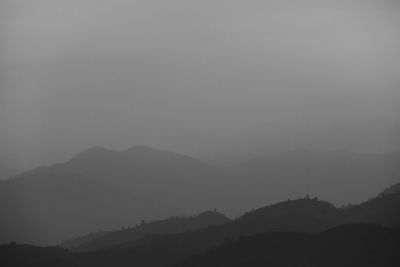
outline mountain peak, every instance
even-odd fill
[[[348,150],[338,149],[332,150],[312,149],[296,149],[294,150],[286,153],[286,155],[305,156],[303,155],[312,156],[348,156],[359,155],[356,153]]]
[[[311,199],[307,197],[299,199],[283,201],[269,206],[263,207],[247,213],[242,216],[241,220],[245,219],[254,218],[260,217],[279,216],[290,214],[324,214],[335,213],[336,209],[333,204],[328,202],[319,200],[316,198]]]
[[[92,159],[102,157],[105,155],[107,155],[117,153],[116,151],[99,146],[93,146],[81,152],[72,158],[70,161],[83,160]]]
[[[223,220],[229,221],[230,219],[223,214],[214,210],[214,211],[207,210],[209,211],[205,211],[196,216],[196,217],[201,218],[219,218]]]
[[[96,153],[107,152],[112,151],[112,150],[105,148],[101,146],[93,146],[83,151],[82,153]]]
[[[124,152],[126,153],[139,152],[156,151],[157,150],[149,146],[143,145],[139,145],[137,146],[133,146],[128,149],[123,151]]]

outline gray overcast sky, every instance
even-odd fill
[[[95,145],[118,149],[143,144],[214,160],[227,161],[247,156],[299,148],[342,149],[369,152],[396,150],[400,148],[400,5],[398,1],[376,0],[235,1],[229,0],[176,1],[92,0],[0,0],[0,144],[1,154],[17,159],[23,168],[64,160],[83,149]]]

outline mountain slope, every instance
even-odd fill
[[[230,221],[227,217],[222,214],[212,211],[206,211],[196,216],[190,217],[171,217],[168,219],[155,221],[147,223],[143,222],[143,223],[133,228],[124,229],[124,230],[110,232],[102,234],[98,237],[93,238],[84,242],[75,244],[73,249],[79,251],[92,251],[125,243],[137,240],[147,235],[152,235],[156,234],[161,235],[178,233],[203,228],[214,225],[220,225]],[[64,242],[62,245],[65,246]]]
[[[174,264],[184,259],[178,266],[236,266],[264,266],[268,265],[277,266],[332,266],[397,266],[400,241],[397,231],[374,225],[357,223],[361,219],[380,219],[381,214],[385,215],[382,223],[393,225],[398,225],[398,211],[395,207],[399,205],[400,197],[393,194],[373,199],[361,204],[341,209],[336,209],[329,203],[308,198],[283,202],[249,212],[237,219],[224,224],[176,234],[148,235],[128,243],[109,247],[95,252],[72,254],[53,260],[42,262],[39,266],[125,266],[160,267]],[[330,218],[334,219],[331,225],[340,224],[343,226],[331,227],[327,224]],[[356,220],[356,224],[343,225],[352,221]],[[368,217],[359,215],[370,214],[375,215]]]
[[[170,248],[183,248],[193,254],[203,252],[212,247],[220,245],[226,240],[235,240],[243,236],[253,235],[264,232],[277,231],[286,231],[307,232],[314,233],[325,230],[339,224],[339,214],[335,208],[331,209],[329,208],[328,212],[309,212],[316,209],[314,207],[325,206],[325,202],[321,202],[317,200],[305,199],[300,199],[276,204],[259,210],[252,211],[233,221],[219,226],[210,227],[196,231],[192,231],[174,235],[150,236],[109,249],[124,250],[133,250],[145,246],[164,247],[167,243]],[[304,208],[299,210],[291,208],[294,206],[303,206]],[[334,221],[329,221],[332,216]],[[260,214],[262,210],[263,215]]]
[[[58,248],[42,248],[13,244],[0,247],[0,255],[7,266],[28,266],[33,267],[38,266],[67,267],[94,266],[98,267],[113,266],[140,266],[144,267],[169,266],[179,267],[216,266],[220,267],[229,266],[246,266],[250,267],[267,266],[311,266],[332,267],[365,266],[369,267],[396,266],[400,265],[400,233],[396,230],[385,228],[381,226],[369,224],[351,224],[339,226],[317,234],[290,232],[268,232],[240,238],[233,241],[227,240],[221,245],[199,254],[189,254],[189,250],[184,246],[165,244],[157,246],[151,244],[132,250],[109,250],[91,253],[70,253]]]
[[[0,245],[0,257],[2,265],[9,267],[34,266],[40,266],[44,262],[51,261],[55,259],[60,260],[58,259],[63,258],[68,256],[71,254],[65,249],[54,247],[39,247],[30,245],[11,243],[6,245]]]
[[[210,227],[196,231],[192,231],[180,234],[157,236],[152,236],[112,248],[121,250],[134,249],[143,246],[151,246],[161,247],[167,244],[171,247],[183,247],[193,253],[198,253],[206,250],[211,247],[219,245],[226,240],[235,240],[244,236],[252,235],[264,232],[279,231],[289,231],[296,232],[317,233],[342,224],[357,223],[370,223],[381,224],[388,227],[395,227],[400,224],[400,218],[398,210],[400,203],[400,194],[388,198],[387,196],[371,200],[359,205],[356,205],[346,209],[337,209],[332,205],[327,202],[307,198],[282,202],[266,207],[249,212],[233,221],[219,226]]]
[[[347,222],[354,223],[362,222],[365,223],[370,223],[384,225],[388,227],[400,227],[400,191],[392,194],[385,194],[362,203],[358,205],[356,205],[346,208],[340,210],[341,214]]]
[[[400,192],[400,183],[396,183],[398,184],[395,184],[384,190],[381,194],[385,195],[386,194],[391,194]]]
[[[45,171],[49,171],[60,173],[76,173],[94,181],[99,182],[128,190],[136,196],[148,197],[154,200],[166,203],[171,206],[177,207],[182,212],[191,213],[214,208],[221,196],[225,183],[220,168],[193,158],[175,153],[153,149],[148,147],[140,146],[123,151],[116,151],[98,147],[91,148],[82,152],[65,163],[36,169],[19,176],[27,176]],[[222,202],[229,203],[228,199]],[[206,194],[207,198],[202,197]]]
[[[64,172],[60,173],[47,171],[42,171],[25,177],[21,177],[0,183],[0,213],[3,217],[0,221],[0,243],[12,241],[25,242],[36,244],[53,244],[67,238],[89,232],[95,229],[113,229],[118,228],[122,225],[130,225],[138,222],[143,219],[153,219],[164,213],[165,217],[171,210],[153,201],[133,196],[131,193],[87,179],[80,175]]]
[[[338,205],[350,203],[358,203],[375,195],[400,179],[400,152],[367,155],[341,151],[314,151],[300,150],[265,158],[260,158],[237,164],[225,168],[221,168],[181,154],[158,150],[143,146],[139,146],[123,151],[117,151],[96,147],[84,151],[65,163],[47,167],[41,167],[18,176],[29,176],[35,173],[46,171],[76,173],[94,181],[112,185],[129,191],[136,196],[148,197],[175,207],[185,213],[193,214],[206,210],[217,208],[232,216],[237,216],[250,208],[263,206],[267,203],[282,201],[282,195],[293,199],[311,193]]]

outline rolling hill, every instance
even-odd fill
[[[122,244],[125,243],[134,241],[149,235],[162,235],[179,233],[203,228],[211,226],[220,225],[231,221],[226,216],[215,211],[206,211],[196,216],[184,217],[173,217],[163,220],[158,220],[150,222],[144,222],[132,228],[109,232],[101,232],[96,235],[90,235],[86,238],[81,238],[81,242],[78,240],[68,240],[62,243],[62,246],[78,251],[93,251]]]
[[[400,262],[398,255],[400,251],[400,232],[375,225],[365,224],[352,224],[339,226],[318,234],[310,234],[290,232],[269,232],[243,238],[233,242],[228,242],[221,246],[199,255],[193,256],[173,266],[178,267],[189,267],[207,266],[211,267],[236,266],[245,266],[249,267],[262,266],[336,266],[397,266]]]

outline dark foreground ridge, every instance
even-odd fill
[[[340,226],[318,234],[312,234],[288,232],[270,232],[242,238],[236,241],[226,243],[203,254],[193,256],[173,266],[178,267],[195,267],[206,266],[210,267],[233,266],[245,266],[249,267],[262,266],[340,266],[400,266],[400,260],[398,256],[400,252],[400,236],[398,231],[370,224],[353,224]]]
[[[397,266],[400,247],[399,227],[400,193],[394,193],[377,197],[359,205],[338,209],[327,202],[307,198],[286,201],[252,211],[235,220],[217,225],[180,233],[154,234],[142,236],[116,246],[112,246],[91,252],[74,252],[59,248],[43,248],[12,244],[0,247],[0,258],[7,262],[7,266],[53,266],[57,267],[84,266],[131,266],[152,267],[175,266],[318,266]],[[221,216],[208,212],[197,217]]]
[[[365,266],[369,267],[388,266],[400,266],[400,231],[371,224],[350,224],[336,227],[318,234],[291,232],[268,232],[250,236],[243,236],[233,241],[227,239],[219,246],[212,248],[204,253],[188,255],[186,247],[170,246],[166,244],[162,246],[154,246],[150,245],[139,247],[133,250],[113,250],[82,254],[73,253],[61,248],[43,248],[25,245],[12,244],[0,246],[0,259],[10,267],[19,266],[52,266],[61,267],[78,266],[155,266],[194,267],[207,266],[211,267],[238,266],[254,267],[259,266],[324,266],[328,267],[347,266]]]

